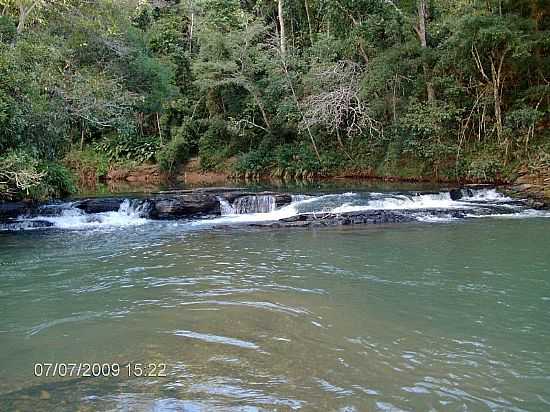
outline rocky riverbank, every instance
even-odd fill
[[[550,208],[550,169],[545,169],[531,170],[526,167],[519,170],[519,176],[509,188],[508,190],[510,194],[519,197],[526,197],[530,205],[537,208]]]

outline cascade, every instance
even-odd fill
[[[242,196],[238,198],[231,204],[226,200],[219,197],[221,212],[222,215],[237,215],[255,213],[267,213],[275,210],[276,204],[275,196],[269,195],[248,195],[246,196]]]

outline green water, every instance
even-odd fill
[[[550,219],[503,219],[491,218],[442,224],[410,224],[354,228],[258,230],[252,229],[183,231],[172,223],[152,223],[141,226],[107,230],[0,233],[0,410],[118,411],[315,410],[327,411],[470,410],[550,411]],[[35,362],[166,363],[166,377],[35,377],[33,371]]]

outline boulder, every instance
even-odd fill
[[[467,187],[451,189],[449,192],[450,197],[452,201],[457,201],[465,197],[472,197],[474,194],[473,190],[474,190],[478,187],[473,185],[470,185]],[[479,187],[480,187],[486,188],[491,186],[483,186],[479,185]]]
[[[73,204],[73,206],[82,210],[86,213],[100,213],[118,211],[121,204],[124,200],[123,198],[92,198],[79,201]]]
[[[15,218],[24,214],[28,213],[29,209],[29,204],[22,202],[0,202],[0,220],[3,220],[11,218]]]
[[[290,204],[292,201],[292,196],[288,194],[277,194],[276,193],[275,198],[276,207],[281,207]]]
[[[150,213],[150,217],[154,219],[172,219],[184,217],[212,215],[220,215],[220,205],[219,201],[215,195],[207,193],[192,193],[190,194],[184,194],[177,196],[152,198],[150,201],[153,206]]]
[[[449,192],[451,199],[454,201],[460,200],[463,196],[463,194],[462,189],[458,189],[451,189]]]

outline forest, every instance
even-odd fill
[[[103,179],[110,169],[123,165],[157,164],[162,171],[173,175],[191,157],[199,157],[202,170],[223,170],[246,178],[272,177],[296,179],[341,175],[484,182],[507,182],[519,168],[546,169],[550,166],[550,6],[546,0],[154,0],[0,0],[0,200],[56,198],[76,192],[79,182]]]

